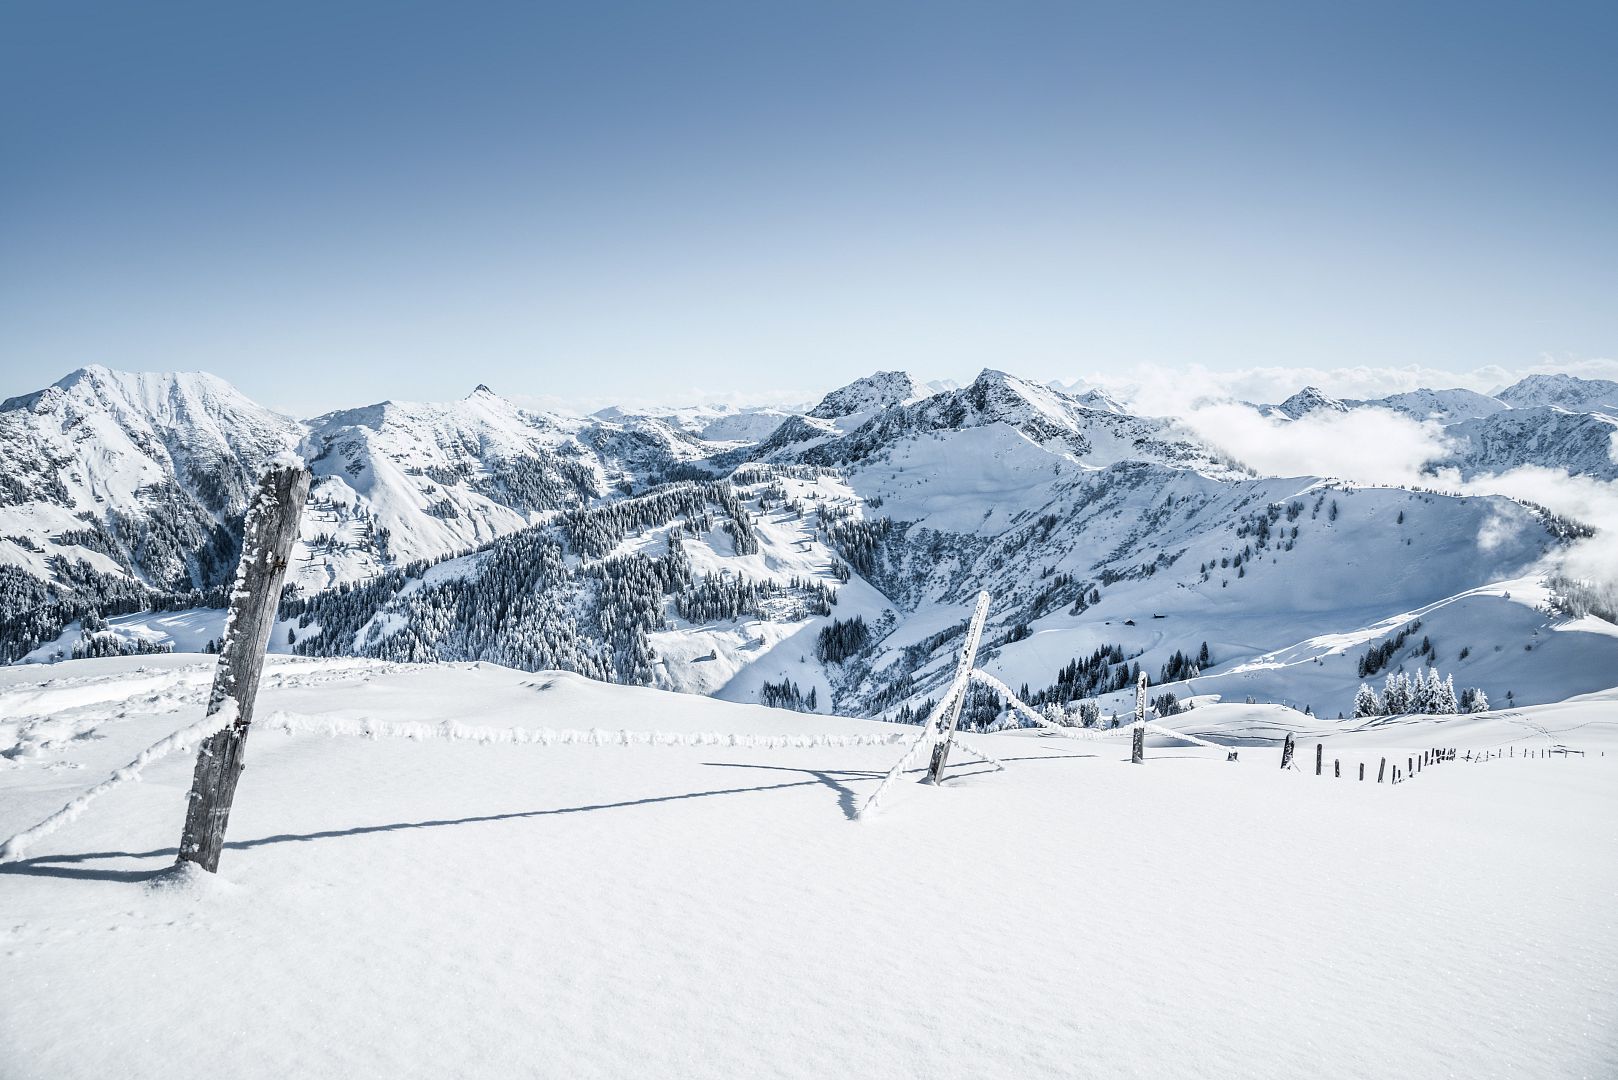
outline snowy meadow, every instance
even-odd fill
[[[942,788],[909,774],[874,817],[852,820],[898,753],[891,740],[800,739],[796,747],[544,741],[545,730],[888,737],[893,727],[481,665],[287,659],[268,667],[253,750],[218,876],[173,869],[191,760],[173,755],[0,871],[6,987],[0,997],[7,1077],[662,1075],[1087,1076],[1601,1076],[1617,1061],[1618,701],[1611,693],[1481,717],[1310,731],[1307,718],[1277,706],[1208,706],[1194,730],[1240,748],[1238,760],[1153,735],[1142,766],[1129,765],[1129,737],[1079,740],[1025,730],[975,736],[1003,772],[961,755]],[[0,774],[0,833],[21,829],[201,710],[213,671],[200,657],[86,660],[58,673],[18,667],[0,673],[0,733],[22,750]],[[1490,761],[1433,764],[1398,786],[1353,779],[1352,767],[1442,744]],[[228,1037],[210,1054],[175,1052],[173,1031],[202,1002]],[[531,743],[441,737],[470,724],[535,733]],[[1280,770],[1279,730],[1299,730],[1299,770]],[[1313,775],[1314,742],[1325,744],[1326,776]],[[386,723],[420,728],[366,737]],[[1561,746],[1584,754],[1528,757]]]

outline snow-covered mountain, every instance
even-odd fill
[[[1455,468],[1467,479],[1486,473],[1501,473],[1524,466],[1537,466],[1607,480],[1618,478],[1618,442],[1618,414],[1571,412],[1545,405],[1510,409],[1444,426],[1443,432],[1453,451],[1429,464],[1429,468]]]
[[[1350,408],[1349,404],[1326,395],[1318,387],[1307,386],[1273,408],[1275,412],[1295,420],[1314,412],[1323,411],[1346,412]]]
[[[93,368],[0,410],[12,461],[4,505],[9,654],[48,660],[102,634],[107,650],[164,636],[133,613],[98,631],[101,620],[218,583],[250,477],[268,454],[296,446],[317,473],[276,648],[408,660],[476,659],[802,708],[902,718],[939,690],[972,593],[985,587],[996,597],[984,664],[1042,704],[1088,696],[1108,706],[1138,668],[1180,697],[1261,695],[1330,713],[1349,709],[1366,655],[1384,649],[1378,670],[1435,663],[1491,696],[1523,702],[1558,700],[1618,664],[1618,633],[1600,619],[1559,623],[1538,568],[1584,528],[1514,502],[1254,475],[1169,419],[1135,416],[1098,391],[1076,395],[988,369],[966,386],[927,386],[897,371],[858,380],[754,439],[707,438],[732,412],[606,410],[586,419],[522,409],[484,387],[449,403],[383,403],[300,421],[273,415],[209,376],[126,376]],[[1309,387],[1271,410],[1280,417],[1381,406],[1440,424],[1453,456],[1433,465],[1471,475],[1532,463],[1611,478],[1613,417],[1546,406],[1517,407],[1465,391],[1420,391],[1375,401],[1339,401]],[[153,572],[161,509],[182,494],[217,545],[170,543],[169,578]],[[1427,629],[1382,649],[1412,622]],[[975,701],[972,723],[993,721]],[[184,638],[207,637],[190,618]]]
[[[1464,480],[1532,465],[1607,480],[1618,477],[1618,383],[1581,379],[1566,375],[1533,375],[1492,396],[1465,389],[1420,389],[1375,399],[1336,399],[1311,385],[1276,405],[1255,406],[1260,414],[1273,420],[1296,420],[1323,413],[1345,413],[1360,409],[1386,409],[1438,427],[1447,450],[1423,464],[1429,472],[1457,472]]]
[[[481,385],[463,400],[445,403],[386,403],[324,415],[309,421],[301,449],[317,476],[310,498],[318,530],[307,521],[299,551],[299,582],[304,588],[371,576],[388,566],[438,558],[484,545],[558,510],[582,506],[615,493],[660,482],[667,470],[714,452],[703,440],[649,417],[626,415],[618,420],[573,418],[523,409]]]
[[[1566,374],[1532,374],[1495,395],[1498,399],[1515,408],[1554,407],[1572,411],[1587,411],[1618,412],[1618,381],[1586,379]]]
[[[1357,400],[1348,403],[1353,406],[1377,406],[1401,413],[1417,420],[1448,424],[1460,421],[1487,417],[1511,407],[1499,399],[1466,389],[1454,388],[1443,390],[1421,389],[1387,396],[1379,399]]]
[[[914,482],[926,484],[946,477],[951,463],[936,459],[923,447],[944,440],[970,452],[952,464],[969,472],[984,458],[1041,454],[1054,469],[1075,465],[1094,470],[1124,460],[1164,462],[1216,471],[1228,470],[1229,463],[1166,420],[1137,417],[1087,405],[1061,392],[988,368],[968,386],[815,422],[839,406],[823,404],[795,424],[784,425],[754,454],[755,459],[832,467],[867,467],[922,455]]]
[[[921,384],[906,372],[900,371],[879,372],[831,392],[809,411],[808,415],[818,419],[830,420],[867,414],[910,403],[929,396],[935,391]]]
[[[743,444],[755,443],[766,437],[785,420],[796,413],[792,410],[769,407],[739,407],[722,404],[683,407],[676,409],[628,409],[614,405],[591,414],[594,418],[616,424],[628,424],[638,419],[653,420],[673,430],[696,438],[706,443]]]
[[[88,612],[107,614],[140,610],[158,598],[217,587],[232,574],[239,550],[239,522],[256,475],[268,458],[295,445],[303,433],[299,423],[259,407],[221,380],[207,374],[129,374],[91,366],[72,373],[46,389],[0,402],[0,659],[10,659],[39,640],[55,637],[64,623]]]

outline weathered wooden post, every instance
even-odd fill
[[[975,664],[975,659],[990,604],[988,592],[980,591],[968,627],[952,685],[959,685],[960,691],[951,703],[946,715],[940,718],[941,735],[934,746],[928,776],[929,781],[936,784],[942,781],[958,720],[967,692],[967,681]]]
[[[1285,738],[1281,763],[1282,770],[1288,769],[1291,765],[1295,750],[1293,733],[1288,732]]]
[[[1334,759],[1334,778],[1340,778],[1341,776],[1340,759]]]
[[[291,458],[270,463],[245,517],[243,545],[206,716],[233,711],[229,726],[205,740],[198,754],[178,856],[212,873],[217,870],[235,790],[244,764],[243,750],[284,577],[310,485],[310,473],[301,463]]]
[[[1323,759],[1323,743],[1317,743],[1316,766],[1316,776],[1322,775]]]
[[[1359,762],[1359,781],[1363,782],[1365,779],[1365,762]]]
[[[1377,776],[1377,783],[1383,783],[1387,761],[1385,756],[1381,758]]]
[[[1141,765],[1144,761],[1144,747],[1148,678],[1146,672],[1142,671],[1139,675],[1137,686],[1137,698],[1135,708],[1131,763]]]

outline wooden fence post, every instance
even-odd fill
[[[1381,758],[1379,766],[1376,783],[1384,783],[1384,777],[1387,761],[1385,756]]]
[[[1294,754],[1295,747],[1293,734],[1289,731],[1286,735],[1283,747],[1283,752],[1281,762],[1281,767],[1283,770],[1288,769],[1291,765]]]
[[[990,604],[990,598],[987,592],[980,590],[958,661],[954,685],[960,685],[960,692],[950,706],[946,716],[940,718],[941,734],[934,746],[928,774],[929,781],[936,784],[942,781],[958,720],[967,693],[969,677],[973,667]]]
[[[1334,759],[1334,778],[1340,778],[1341,776],[1340,759]]]
[[[1144,764],[1144,747],[1148,678],[1143,670],[1138,679],[1131,758],[1131,764]]]
[[[1362,783],[1365,779],[1365,762],[1359,762],[1359,779]]]
[[[1316,767],[1316,776],[1322,775],[1323,755],[1323,743],[1317,742]]]
[[[198,754],[178,856],[179,860],[193,862],[210,872],[217,871],[235,790],[244,764],[243,751],[283,581],[310,484],[310,472],[299,463],[277,461],[267,467],[245,518],[243,546],[206,715],[211,716],[233,707],[235,714],[230,726],[205,739]]]

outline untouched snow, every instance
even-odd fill
[[[422,667],[271,658],[220,876],[170,870],[192,763],[182,754],[158,762],[0,872],[0,1022],[5,1077],[895,1076],[1410,1077],[1611,1076],[1618,1068],[1618,859],[1618,692],[1473,717],[1354,726],[1307,719],[1277,706],[1208,705],[1174,722],[1244,743],[1239,761],[1153,739],[1145,767],[1127,765],[1128,740],[1066,741],[1024,733],[970,737],[1008,765],[995,773],[960,754],[943,789],[901,782],[874,820],[848,820],[899,754],[896,747],[551,746],[281,734],[267,720],[279,713],[345,728],[369,720],[545,729],[884,735],[911,730],[478,665]],[[149,745],[199,720],[212,666],[182,654],[0,670],[0,837],[30,826]],[[1303,766],[1321,737],[1327,758],[1403,757],[1431,744],[1514,751],[1512,758],[1430,767],[1398,788],[1277,770],[1276,731],[1296,724]],[[203,1011],[217,1019],[212,1050],[176,1042],[176,1020]],[[1560,742],[1584,757],[1522,757]]]

